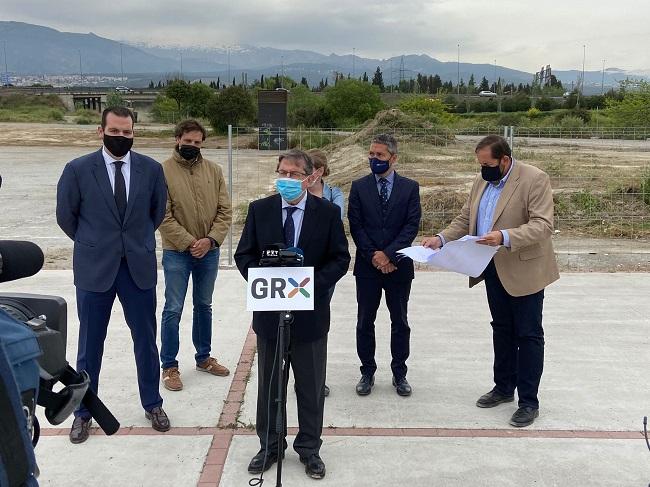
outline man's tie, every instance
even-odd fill
[[[291,207],[286,207],[287,215],[284,225],[284,235],[285,243],[287,247],[293,247],[295,244],[295,226],[294,221],[292,215],[298,208],[289,206]]]
[[[382,211],[385,213],[388,207],[388,202],[389,198],[388,191],[388,180],[382,177],[379,180],[381,186],[380,190],[380,194]]]
[[[116,170],[115,173],[115,182],[114,195],[119,215],[123,222],[127,206],[127,199],[126,186],[124,178],[121,169],[124,163],[124,161],[119,160],[114,162]]]

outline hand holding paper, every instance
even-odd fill
[[[467,235],[458,240],[449,242],[441,248],[434,250],[421,246],[415,246],[399,250],[398,253],[402,254],[412,259],[417,262],[426,263],[433,266],[456,272],[473,277],[479,277],[499,248],[498,246],[484,245],[477,243],[480,237]]]

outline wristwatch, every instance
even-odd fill
[[[211,237],[208,237],[212,244],[211,249],[215,249],[215,248],[219,247],[219,245],[215,239]]]

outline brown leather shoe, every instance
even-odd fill
[[[172,367],[167,369],[163,369],[162,378],[163,384],[166,389],[172,391],[179,391],[183,389],[183,384],[180,378],[180,373],[177,367]]]
[[[200,371],[207,372],[213,375],[220,376],[228,376],[230,372],[228,368],[218,363],[217,358],[210,357],[205,361],[196,365],[196,369]]]
[[[70,442],[74,444],[79,444],[84,442],[88,439],[90,431],[90,427],[92,423],[92,418],[87,418],[78,417],[74,419],[69,435]]]
[[[157,407],[145,412],[145,417],[149,420],[151,420],[153,429],[160,432],[165,432],[169,430],[171,426],[168,417],[162,408],[163,407]]]

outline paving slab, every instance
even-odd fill
[[[413,284],[410,302],[409,319],[412,330],[408,378],[415,391],[411,398],[398,397],[391,384],[388,314],[383,303],[376,322],[378,368],[375,388],[370,396],[360,397],[353,391],[359,375],[355,343],[356,309],[354,280],[349,274],[337,285],[332,307],[332,324],[328,347],[328,383],[332,395],[326,399],[324,424],[340,427],[387,427],[494,428],[509,427],[507,421],[517,407],[515,403],[492,409],[475,408],[475,400],[492,387],[492,354],[490,318],[483,284],[468,290],[466,279],[456,274],[437,272],[419,272]],[[547,288],[544,311],[546,342],[545,370],[540,391],[541,416],[532,427],[539,429],[639,430],[643,416],[650,412],[650,389],[647,384],[650,367],[650,280],[646,274],[564,274],[558,282]],[[246,424],[255,422],[257,371],[254,365],[240,420]],[[288,420],[290,425],[297,426],[294,388],[288,387]]]
[[[180,436],[124,436],[116,437],[94,436],[82,445],[71,445],[66,437],[42,437],[36,449],[37,460],[41,473],[38,481],[41,486],[61,487],[66,486],[87,487],[94,486],[113,487],[162,486],[176,487],[197,485],[207,452],[213,436],[196,436],[192,437]]]
[[[645,486],[650,480],[650,466],[649,455],[644,443],[639,440],[549,439],[435,438],[375,437],[345,437],[326,437],[320,453],[327,467],[326,477],[318,482],[319,486],[391,487],[399,485],[410,486],[478,487],[535,486],[543,487],[568,486],[592,487],[599,486],[636,487]],[[220,483],[221,487],[246,486],[252,476],[245,471],[248,463],[259,447],[256,437],[235,435]],[[312,487],[315,481],[306,476],[297,455],[289,448],[283,468],[283,485],[294,487]],[[276,466],[265,473],[265,485],[275,485]]]
[[[181,323],[179,361],[184,390],[179,392],[169,392],[160,385],[165,409],[169,416],[173,427],[216,426],[222,406],[230,388],[232,377],[217,377],[195,370],[194,349],[191,338],[192,305],[190,284]],[[116,298],[106,340],[99,391],[100,397],[116,416],[123,427],[134,426],[147,426],[151,424],[144,417],[138,394],[136,369],[130,333],[125,321],[121,306]],[[250,322],[245,312],[245,288],[243,279],[236,270],[219,270],[213,298],[213,329],[212,354],[233,372],[238,362]],[[65,298],[68,304],[68,317],[67,358],[74,367],[77,352],[78,322],[72,271],[54,271],[43,271],[30,278],[3,284],[0,291],[59,295]],[[164,278],[160,272],[157,290],[157,315],[159,322],[164,302]],[[63,426],[71,425],[70,418]],[[48,423],[43,419],[43,427]]]

